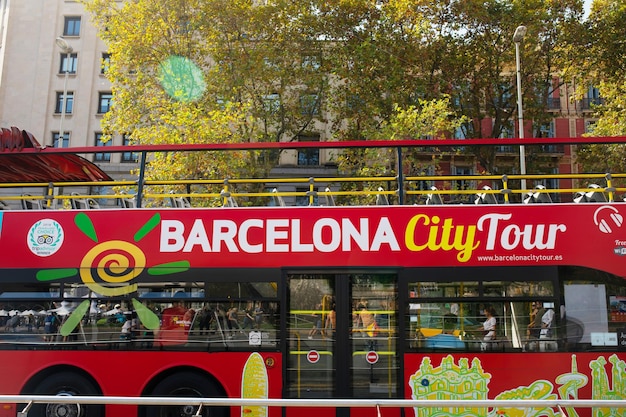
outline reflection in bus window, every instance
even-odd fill
[[[410,284],[410,297],[477,297],[481,295],[488,297],[500,297],[504,296],[513,297],[523,297],[530,296],[539,297],[554,296],[553,281],[485,281],[481,282],[475,281],[441,282],[419,282]]]
[[[207,350],[250,349],[250,332],[255,331],[255,348],[276,348],[278,319],[277,283],[273,282],[215,282],[191,281],[184,284],[166,283],[139,283],[137,291],[117,297],[103,297],[90,291],[84,284],[41,283],[27,288],[5,286],[0,296],[0,303],[16,317],[14,329],[7,326],[10,318],[0,315],[0,348],[8,348],[15,343],[35,348],[42,343],[54,348],[58,342],[76,349],[91,349],[95,347],[114,349],[162,349]],[[256,305],[255,324],[229,339],[225,319],[227,310],[231,308],[245,309]],[[135,323],[131,331],[124,329],[124,325],[129,319]],[[46,318],[54,318],[55,326],[45,324]],[[6,332],[8,327],[9,337],[3,337],[2,330]],[[69,319],[74,314],[81,315],[78,319]]]
[[[526,281],[517,278],[510,280],[471,280],[409,282],[406,339],[410,349],[433,351],[437,350],[454,349],[468,351],[478,351],[482,348],[479,342],[483,335],[484,312],[486,308],[494,307],[497,324],[495,341],[490,341],[490,351],[527,351],[534,352],[599,350],[616,348],[626,333],[626,286],[621,278],[592,269],[577,267],[559,267],[554,279],[542,279],[541,273],[549,278],[551,272],[528,273],[530,279]],[[555,284],[557,277],[561,282],[561,288]]]
[[[418,349],[447,349],[451,348],[472,351],[506,351],[514,349],[524,350],[528,342],[526,332],[529,321],[528,303],[522,302],[502,302],[493,300],[489,302],[455,302],[451,303],[431,302],[410,302],[409,307],[409,341],[410,347]],[[495,337],[485,338],[487,331],[484,324],[488,319],[485,312],[492,308],[495,313]],[[452,338],[456,338],[459,342],[452,343]],[[445,337],[441,335],[450,335]]]
[[[424,281],[424,282],[409,283],[410,292],[409,296],[412,298],[417,297],[433,298],[434,297],[453,297],[478,296],[478,281],[454,282],[432,282]]]

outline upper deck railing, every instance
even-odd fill
[[[614,183],[623,183],[626,173],[616,172],[561,174],[441,175],[406,176],[402,174],[381,176],[328,176],[328,172],[321,176],[275,176],[271,178],[206,178],[171,180],[146,179],[146,164],[152,153],[163,152],[239,151],[244,150],[293,150],[309,148],[328,149],[369,148],[389,148],[395,150],[396,166],[402,166],[403,152],[406,148],[445,149],[468,145],[517,147],[523,142],[518,139],[474,139],[470,140],[425,140],[268,143],[130,146],[106,146],[106,153],[133,153],[138,155],[138,174],[134,180],[79,182],[44,182],[0,183],[0,209],[61,209],[65,208],[88,209],[120,207],[129,208],[150,206],[165,207],[221,206],[308,205],[396,204],[485,204],[569,202],[623,202],[626,187],[616,187]],[[560,138],[523,140],[524,145],[559,146],[596,143],[626,143],[626,137],[605,138]],[[21,155],[36,154],[72,153],[87,155],[103,153],[103,147],[21,149]],[[530,186],[526,189],[520,188],[522,178]],[[11,152],[0,152],[0,162]],[[300,167],[304,173],[307,167]]]

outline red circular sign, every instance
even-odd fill
[[[311,363],[316,363],[318,362],[320,358],[320,355],[317,351],[313,350],[312,350],[307,353],[307,360]]]
[[[369,364],[374,364],[378,362],[379,358],[379,356],[377,352],[373,351],[369,351],[365,356],[366,360]]]

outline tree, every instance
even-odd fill
[[[387,47],[398,46],[394,56],[410,56],[411,44],[397,38],[393,21],[379,13],[374,3],[342,1],[332,2],[279,0],[261,3],[244,0],[164,0],[134,0],[121,3],[108,0],[92,0],[87,3],[111,56],[107,74],[113,85],[114,104],[103,120],[105,133],[127,134],[136,143],[180,143],[242,141],[246,142],[291,141],[328,129],[327,137],[338,139],[359,139],[363,135],[352,128],[342,129],[343,125],[359,118],[364,132],[369,135],[390,120],[396,108],[408,108],[404,96],[413,89],[404,85],[412,63],[399,62],[391,69],[388,64],[389,55],[380,53],[378,42],[363,42],[361,37],[350,38],[367,21],[379,28],[374,38],[384,38]],[[278,161],[279,154],[250,152],[216,157],[162,154],[150,163],[151,178],[172,179],[189,177],[222,178],[237,175],[237,171],[245,169],[248,176],[265,177]],[[345,55],[346,43],[363,52],[353,60],[364,76],[376,61],[379,83],[348,77],[349,61]],[[356,103],[360,95],[368,111],[349,114],[337,110],[346,107],[337,103],[347,97]],[[350,93],[339,87],[344,82],[356,87]],[[333,121],[325,119],[331,113]]]
[[[373,140],[382,139],[403,140],[424,137],[436,137],[445,132],[453,131],[467,121],[464,117],[457,118],[451,108],[448,96],[437,100],[418,100],[418,105],[405,108],[395,105],[389,119],[380,123],[377,129],[371,131],[367,130],[363,132],[366,137]],[[388,148],[382,149],[375,148],[369,149],[347,149],[338,158],[340,168],[351,175],[365,177],[396,176],[400,171],[406,176],[419,176],[437,170],[439,161],[438,155],[443,152],[433,146],[430,150],[432,156],[424,159],[423,150],[414,148],[404,151],[403,166],[399,166],[393,149]],[[354,190],[363,191],[381,186],[378,182],[341,183],[342,190]],[[350,204],[366,204],[370,197],[366,195],[358,197],[351,197]]]
[[[599,90],[601,99],[592,104],[597,120],[590,128],[586,136],[613,136],[626,135],[626,53],[623,36],[626,26],[626,5],[623,1],[609,0],[595,0],[588,18],[581,27],[575,39],[571,42],[575,65],[567,73],[577,84],[576,98],[584,98],[588,87],[595,87]],[[583,172],[613,172],[626,170],[626,146],[619,144],[604,145],[600,144],[578,146],[576,153],[576,161],[581,164]],[[623,187],[623,180],[619,179],[612,184]]]
[[[204,68],[207,64],[208,49],[198,36],[202,32],[203,22],[196,18],[203,2],[192,0],[182,2],[174,0],[156,1],[141,0],[121,3],[104,0],[96,0],[85,4],[100,30],[100,35],[107,44],[111,58],[106,71],[107,77],[111,80],[114,99],[111,109],[103,117],[102,125],[105,134],[125,134],[136,144],[219,143],[240,140],[232,126],[246,125],[245,103],[233,103],[220,107],[214,97],[203,88],[206,84]],[[245,166],[245,157],[225,154],[209,155],[173,153],[161,153],[148,163],[147,179],[171,180],[189,178],[226,178]]]
[[[109,48],[111,59],[106,73],[112,84],[114,101],[110,111],[104,116],[102,124],[107,134],[126,134],[136,143],[203,143],[283,141],[296,140],[301,134],[314,130],[313,124],[320,116],[320,103],[326,89],[326,75],[319,71],[319,46],[317,40],[298,23],[311,13],[305,3],[281,1],[266,5],[256,5],[244,0],[220,0],[212,1],[188,0],[134,0],[121,3],[107,0],[92,0],[86,5]],[[278,153],[240,152],[200,156],[164,154],[150,162],[148,174],[153,179],[208,178],[225,178],[238,175],[244,168],[248,177],[266,176],[278,161]]]
[[[598,102],[594,108],[598,118],[589,131],[588,136],[607,136],[626,135],[626,53],[623,34],[626,29],[626,5],[623,1],[609,0],[595,0],[588,18],[576,44],[578,53],[575,70],[571,74],[578,79],[579,88],[577,92],[577,97],[583,97],[585,91],[590,85],[598,88],[603,102]],[[586,172],[614,172],[626,169],[626,146],[618,144],[602,145],[601,144],[579,146],[577,150],[577,160]]]
[[[566,62],[567,50],[556,46],[571,33],[582,8],[580,0],[553,1],[509,0],[389,0],[384,2],[369,0],[277,0],[258,2],[243,0],[130,0],[122,3],[109,0],[85,0],[110,48],[111,60],[108,75],[113,82],[114,104],[103,121],[107,132],[128,134],[138,143],[167,143],[233,141],[253,142],[298,140],[321,132],[326,139],[339,140],[379,138],[382,131],[389,137],[420,133],[418,137],[452,135],[469,139],[512,135],[515,110],[513,30],[521,22],[529,22],[529,32],[523,44],[524,101],[527,115],[538,120],[545,115],[545,101],[554,87],[553,76],[556,66]],[[265,176],[278,162],[279,154],[250,152],[217,160],[186,160],[186,155],[170,164],[166,178],[185,175],[188,165],[193,173],[226,177],[246,168],[248,175]],[[447,127],[430,133],[398,125],[400,118],[441,106],[445,101]],[[495,172],[495,150],[468,146],[471,157],[476,157],[485,172]]]
[[[338,40],[329,47],[334,73],[340,81],[332,85],[332,114],[336,115],[338,137],[359,138],[391,117],[395,105],[405,108],[417,104],[418,100],[432,100],[448,95],[457,116],[465,116],[469,119],[457,129],[446,133],[460,138],[515,137],[516,96],[514,31],[517,26],[527,22],[528,33],[522,45],[523,63],[522,67],[524,107],[527,120],[535,119],[537,128],[551,116],[547,111],[548,98],[560,86],[554,73],[568,64],[568,49],[559,46],[563,41],[572,38],[582,14],[582,2],[575,0],[554,2],[483,0],[451,1],[447,0],[425,1],[390,0],[385,2],[332,1],[333,8],[320,6],[320,16],[328,22],[325,38]],[[485,172],[495,172],[496,148],[467,146],[468,153],[477,159]]]
[[[467,138],[496,137],[516,137],[515,120],[517,109],[515,47],[512,37],[517,26],[523,24],[527,26],[528,32],[520,46],[522,60],[521,71],[525,120],[534,120],[536,127],[552,117],[546,110],[548,97],[561,85],[556,82],[555,73],[567,63],[566,55],[558,46],[576,26],[583,7],[578,1],[549,2],[505,1],[494,0],[486,1],[468,0],[462,1],[425,3],[422,8],[446,41],[438,43],[437,38],[425,45],[431,54],[440,56],[437,84],[449,88],[456,111],[468,117],[473,122],[462,125],[461,137]],[[487,174],[496,172],[495,159],[497,149],[486,147],[467,147],[469,153],[475,156]],[[450,16],[456,16],[451,24],[446,19]],[[490,119],[490,125],[483,122]]]

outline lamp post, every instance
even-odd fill
[[[73,51],[73,48],[68,44],[66,40],[61,37],[57,37],[55,41],[56,44],[66,56],[65,60],[65,64],[64,68],[62,62],[62,69],[64,69],[64,82],[63,93],[63,97],[61,101],[61,114],[59,130],[58,147],[63,147],[64,134],[63,127],[64,120],[65,116],[67,99],[67,85],[68,77],[70,69],[70,55]]]
[[[520,60],[520,44],[527,32],[526,26],[518,26],[515,31],[513,38],[515,44],[516,54],[516,64],[517,86],[518,123],[519,138],[524,140],[524,126],[523,115],[522,94],[521,83]],[[526,176],[525,147],[521,143],[519,152],[520,154],[520,175]],[[522,190],[526,190],[526,178],[521,178],[521,186]]]

